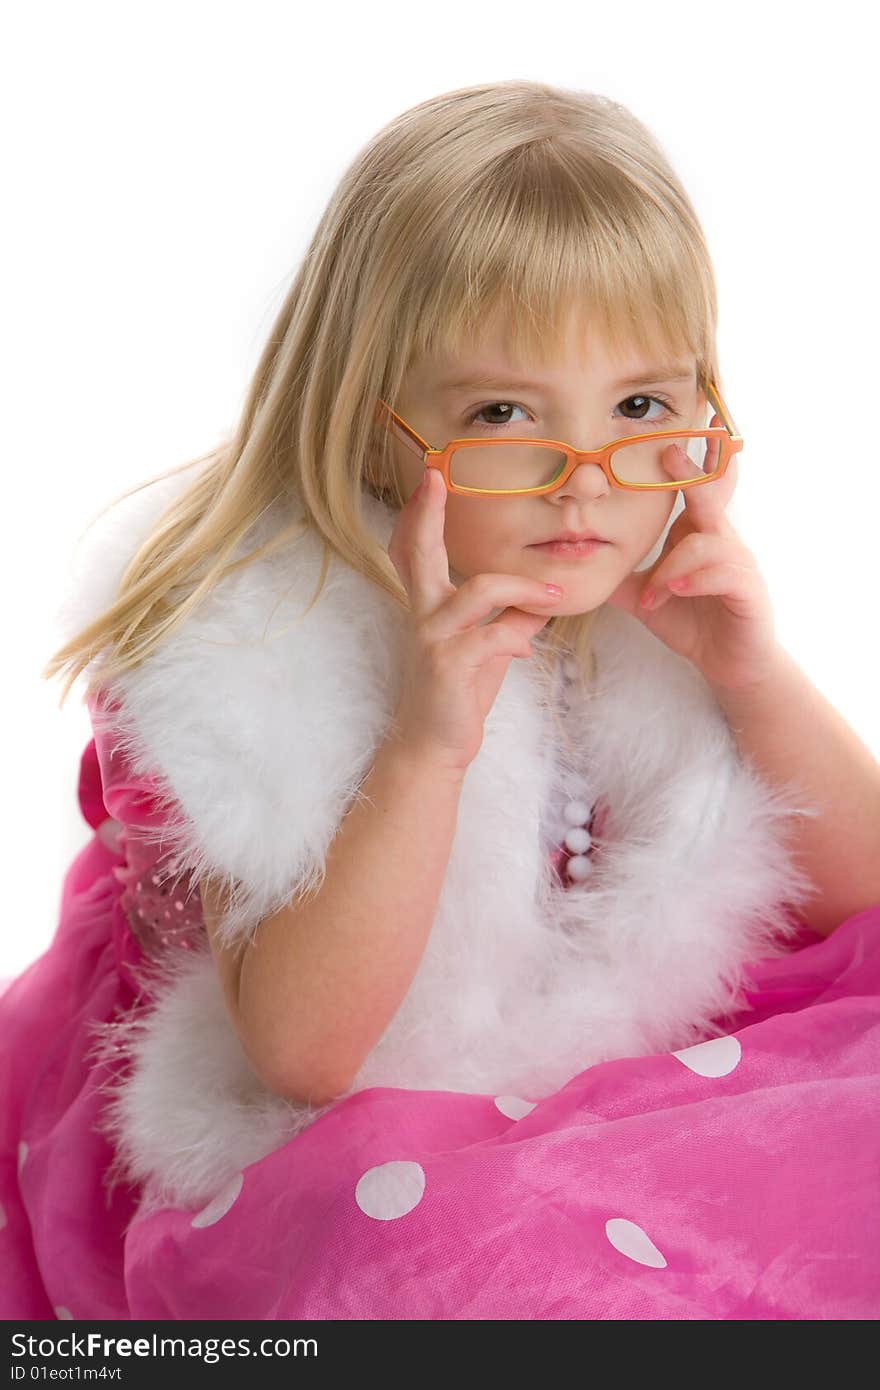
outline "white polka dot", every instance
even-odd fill
[[[58,1305],[53,1308],[57,1320],[73,1320],[73,1315],[67,1307]]]
[[[498,1110],[507,1117],[514,1120],[521,1119],[535,1108],[535,1103],[529,1102],[514,1096],[500,1096],[495,1098],[494,1102]]]
[[[367,1170],[358,1181],[355,1194],[357,1204],[366,1215],[378,1220],[390,1220],[404,1216],[420,1202],[424,1192],[426,1179],[424,1171],[419,1163],[411,1161],[390,1161]]]
[[[605,1228],[607,1239],[620,1253],[641,1264],[656,1268],[666,1268],[667,1261],[640,1226],[626,1219],[616,1218],[607,1221]]]
[[[24,1141],[20,1141],[18,1148],[18,1173],[20,1176],[29,1151],[28,1144]]]
[[[725,1036],[706,1041],[672,1053],[682,1064],[695,1073],[704,1077],[717,1078],[728,1074],[734,1070],[741,1060],[742,1050],[738,1039],[734,1036]]]
[[[205,1227],[216,1223],[228,1212],[235,1202],[243,1186],[243,1173],[239,1172],[221,1189],[209,1203],[194,1216],[191,1222],[191,1227],[196,1228]]]
[[[5,1209],[1,1201],[0,1204],[0,1231],[7,1225],[7,1219]]]

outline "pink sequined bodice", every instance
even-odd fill
[[[104,843],[122,859],[111,871],[122,886],[119,902],[129,928],[144,955],[159,961],[170,946],[191,950],[203,942],[205,932],[200,895],[190,873],[180,874],[175,857],[161,834],[169,815],[167,803],[160,804],[158,779],[135,776],[104,721],[113,706],[101,699],[89,704],[95,737],[82,756],[80,779],[80,802],[84,815]]]
[[[114,876],[124,885],[120,900],[131,930],[145,954],[153,958],[160,958],[170,945],[192,950],[204,937],[204,926],[200,894],[190,875],[177,876],[175,861],[135,832],[121,826],[118,832],[118,843],[125,862],[113,869]]]

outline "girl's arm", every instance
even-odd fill
[[[826,936],[845,919],[880,903],[880,765],[829,701],[814,686],[782,647],[772,674],[752,693],[733,695],[715,687],[715,692],[741,751],[771,785],[794,781],[821,810],[821,816],[804,820],[792,847],[823,894],[800,913],[815,933]]]
[[[271,1089],[295,1101],[322,1106],[349,1087],[363,1061],[381,1037],[404,998],[427,944],[452,846],[464,773],[438,765],[391,736],[382,744],[357,800],[352,804],[327,852],[325,880],[311,897],[293,902],[258,926],[254,941],[244,949],[221,948],[215,934],[217,898],[212,884],[204,885],[205,921],[232,1021],[255,1071]]]

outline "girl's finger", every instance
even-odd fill
[[[692,530],[682,538],[656,565],[642,581],[644,588],[658,592],[673,585],[673,580],[717,564],[731,563],[740,565],[754,563],[754,558],[735,534],[718,534]]]
[[[410,538],[407,552],[410,578],[410,597],[413,614],[420,619],[434,612],[455,589],[449,577],[449,563],[444,534],[447,489],[440,471],[426,466],[422,483],[410,500],[414,505],[414,514],[404,534]]]
[[[761,580],[752,567],[729,561],[715,564],[687,574],[681,574],[668,580],[655,589],[652,585],[646,592],[649,597],[653,593],[653,602],[642,604],[653,612],[660,608],[673,596],[688,598],[708,595],[722,597],[735,608],[737,601],[742,603],[744,612],[749,609],[761,585]]]
[[[472,669],[478,669],[494,657],[531,657],[534,653],[530,638],[535,635],[535,631],[523,631],[518,626],[504,622],[499,622],[473,628],[462,634],[459,639],[458,658]]]
[[[464,581],[449,600],[424,623],[424,631],[431,640],[444,640],[464,633],[482,623],[487,626],[504,625],[532,635],[544,625],[559,607],[563,594],[562,588],[529,577],[502,573],[483,572]],[[522,611],[522,605],[539,608],[539,615]],[[483,623],[494,610],[500,610],[490,622]]]
[[[730,524],[725,515],[725,509],[731,498],[736,482],[735,457],[726,473],[720,477],[697,486],[682,488],[685,504],[685,514],[695,529],[708,534],[730,534]],[[661,457],[669,477],[682,482],[704,474],[677,443],[664,448]],[[713,441],[717,452],[718,445]]]
[[[426,488],[430,486],[432,470],[426,467],[418,484],[399,513],[388,544],[388,555],[397,570],[409,598],[411,611],[421,616],[432,611],[454,588],[449,579],[449,570],[443,534],[445,506],[436,510],[433,519],[427,512]],[[439,545],[443,548],[440,556],[430,556],[432,519],[434,528],[439,527]],[[436,583],[432,584],[430,578],[433,559],[434,572],[446,577],[438,599],[436,592]],[[433,602],[429,596],[433,591]]]

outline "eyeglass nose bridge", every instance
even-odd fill
[[[611,450],[609,446],[592,450],[579,450],[571,446],[561,446],[565,448],[566,458],[557,480],[546,488],[547,492],[559,490],[573,477],[578,467],[583,464],[592,464],[599,468],[609,486],[620,486],[612,473],[610,463]]]
[[[567,475],[571,473],[579,466],[585,463],[594,464],[600,467],[606,476],[610,476],[610,463],[611,453],[615,445],[606,445],[597,449],[578,450],[573,446],[566,446],[567,459],[563,472]]]

